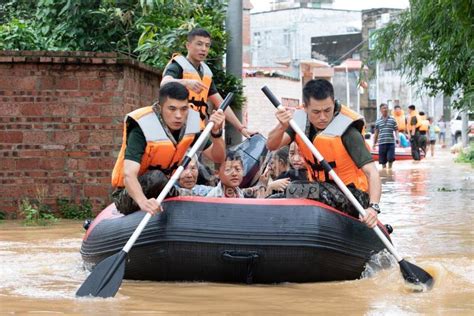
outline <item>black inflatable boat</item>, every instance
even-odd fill
[[[358,220],[321,203],[304,199],[235,199],[192,197],[175,197],[163,201],[164,212],[152,217],[129,253],[125,274],[125,279],[167,281],[205,281],[241,283],[311,282],[358,279],[371,255],[383,250],[384,246],[374,232]],[[145,214],[141,211],[125,216],[119,213],[112,204],[101,212],[88,229],[81,246],[81,254],[87,268],[91,269],[103,259],[121,250]],[[389,237],[385,227],[379,223],[379,227]]]

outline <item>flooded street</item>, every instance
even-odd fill
[[[380,315],[414,315],[418,314],[461,315],[474,314],[474,172],[470,166],[454,163],[449,151],[437,152],[434,158],[429,157],[416,164],[411,161],[395,162],[393,171],[380,170],[383,186],[381,222],[392,224],[394,231],[391,236],[397,250],[402,256],[431,273],[435,279],[435,286],[430,292],[412,293],[406,289],[397,264],[393,264],[390,269],[377,272],[372,276],[354,281],[323,283],[269,285],[240,285],[205,283],[169,283],[124,281],[116,297],[109,299],[75,299],[75,292],[88,274],[83,269],[79,251],[83,234],[82,221],[62,221],[58,224],[46,227],[26,227],[15,221],[5,221],[0,224],[0,315],[16,313],[32,315],[65,314],[69,315],[170,314],[208,314],[212,313],[241,314],[323,314]]]

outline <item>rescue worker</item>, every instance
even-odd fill
[[[215,109],[219,107],[223,100],[216,87],[213,80],[213,74],[210,68],[204,61],[208,55],[211,44],[211,35],[204,29],[197,28],[190,31],[187,37],[186,47],[187,53],[187,57],[177,54],[174,55],[164,70],[161,85],[174,81],[182,84],[189,90],[189,102],[191,102],[194,110],[199,112],[201,120],[201,130],[205,127],[206,122],[209,118],[208,101],[212,103]],[[256,133],[248,130],[246,126],[241,123],[229,106],[225,112],[226,119],[244,136],[247,138]]]
[[[404,133],[406,132],[406,117],[404,112],[399,105],[395,105],[393,111],[392,110],[392,115],[395,120],[397,124],[398,130],[399,132]]]
[[[379,204],[381,193],[381,183],[378,171],[361,133],[363,128],[364,122],[360,115],[335,101],[333,85],[328,81],[323,79],[311,80],[304,86],[303,93],[304,109],[296,111],[293,116],[290,110],[280,109],[275,113],[279,123],[269,134],[267,141],[268,150],[275,150],[294,141],[298,144],[299,149],[307,165],[308,175],[312,180],[320,183],[322,188],[328,189],[335,199],[344,199],[345,208],[340,210],[354,216],[358,214],[354,207],[336,186],[312,154],[310,150],[288,124],[294,115],[295,120],[325,159],[333,168],[336,173],[359,201],[366,211],[366,216],[361,219],[369,227],[374,227],[377,222],[377,214],[380,210]]]
[[[419,129],[421,125],[421,120],[416,109],[415,105],[409,105],[408,110],[409,114],[407,128],[408,133],[408,137],[410,141],[412,157],[415,161],[420,161],[420,133]]]
[[[177,168],[187,149],[192,146],[198,137],[200,120],[197,112],[191,110],[188,101],[188,90],[178,82],[172,82],[162,86],[160,90],[159,101],[153,105],[138,109],[127,114],[124,121],[123,143],[112,174],[112,184],[115,189],[112,196],[118,210],[124,214],[128,214],[138,210],[144,210],[153,215],[161,208],[156,198],[167,183],[169,177]],[[209,141],[205,144],[203,154],[215,162],[222,162],[225,158],[225,144],[222,135],[222,126],[225,119],[224,113],[219,110],[211,115],[210,121],[214,122]]]
[[[421,124],[419,128],[420,135],[419,140],[419,146],[421,150],[422,150],[426,157],[427,151],[426,153],[428,142],[428,135],[430,123],[427,117],[423,111],[419,111],[419,116],[421,120]]]

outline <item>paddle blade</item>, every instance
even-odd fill
[[[405,280],[408,284],[410,288],[417,292],[422,292],[426,290],[430,290],[434,284],[434,280],[432,276],[427,272],[421,268],[403,259],[399,263],[402,274]]]
[[[125,260],[127,256],[126,252],[122,250],[122,251],[105,259],[98,264],[81,286],[76,293],[76,297],[81,297],[88,296],[108,298],[109,297],[114,297],[118,290],[122,282],[125,270]]]

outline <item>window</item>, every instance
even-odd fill
[[[375,29],[373,28],[372,28],[368,30],[368,48],[369,50],[373,50],[375,45],[376,39]]]
[[[273,44],[273,42],[271,38],[271,31],[265,31],[264,36],[264,45],[268,48],[272,48]]]
[[[376,81],[377,80],[373,79],[369,82],[369,91],[368,89],[369,95],[369,100],[376,100]]]
[[[262,41],[261,37],[260,32],[255,32],[253,35],[254,42],[256,47],[258,48],[262,46]]]
[[[291,36],[288,29],[284,29],[283,32],[283,46],[286,47],[290,46],[291,40]]]

